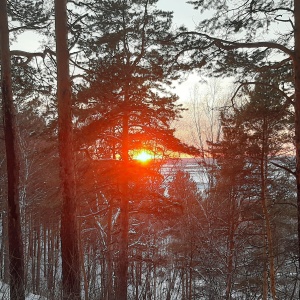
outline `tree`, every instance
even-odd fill
[[[1,0],[0,5],[1,56],[1,82],[4,129],[7,169],[7,175],[8,187],[7,191],[8,211],[8,233],[9,247],[10,279],[10,295],[11,299],[21,300],[25,299],[24,274],[24,265],[22,240],[20,218],[19,195],[19,159],[17,141],[17,136],[15,116],[15,110],[13,102],[10,53],[9,48],[9,33],[8,26],[7,3],[5,0]]]
[[[257,166],[259,177],[260,194],[259,196],[262,208],[262,213],[264,220],[264,224],[266,239],[266,259],[268,267],[264,274],[269,274],[270,280],[270,289],[273,299],[276,299],[276,278],[273,235],[272,224],[272,216],[270,198],[271,165],[272,159],[275,160],[280,155],[284,155],[283,151],[284,145],[288,150],[289,126],[289,111],[285,107],[280,93],[275,93],[271,96],[265,86],[262,86],[258,84],[253,91],[249,93],[250,99],[236,115],[239,123],[244,125],[244,129],[247,134],[248,138],[249,155]],[[264,299],[267,299],[268,284],[265,282],[265,292]],[[278,199],[273,199],[273,201],[278,201]],[[263,81],[264,77],[260,80]]]
[[[130,190],[132,172],[130,163],[132,151],[138,149],[149,149],[155,154],[163,155],[166,149],[193,153],[197,153],[196,148],[190,148],[174,137],[174,130],[170,129],[171,122],[179,116],[181,108],[174,103],[178,98],[171,93],[166,92],[165,86],[168,82],[167,79],[171,77],[168,73],[168,63],[166,49],[161,42],[167,35],[171,24],[171,14],[154,9],[154,4],[158,1],[138,0],[129,1],[90,1],[88,7],[91,11],[87,20],[87,26],[82,29],[84,33],[79,42],[79,46],[89,58],[85,68],[87,69],[86,76],[88,87],[82,87],[78,95],[78,111],[81,123],[78,127],[78,137],[80,148],[88,150],[94,157],[110,159],[121,158],[117,172],[119,179],[120,207],[120,241],[118,283],[117,299],[127,299],[128,257],[128,245]],[[93,116],[86,119],[86,112]]]
[[[176,254],[179,266],[182,270],[182,278],[186,278],[182,282],[182,299],[192,300],[195,297],[199,297],[197,290],[199,287],[197,283],[202,281],[197,276],[199,268],[198,261],[198,248],[200,245],[198,238],[201,227],[200,223],[201,213],[200,203],[202,200],[197,185],[188,173],[179,170],[174,176],[168,187],[168,193],[171,201],[180,205],[182,212],[178,218],[175,227],[178,233],[174,235],[174,241],[169,243]]]
[[[280,85],[274,85],[264,82],[273,91],[278,91],[283,94],[287,102],[294,104],[295,116],[294,122],[295,126],[296,170],[298,207],[299,263],[300,267],[300,56],[299,52],[300,46],[300,3],[296,0],[260,1],[226,1],[222,4],[217,1],[192,0],[188,3],[193,4],[195,8],[203,11],[212,9],[209,18],[203,20],[194,32],[188,32],[184,29],[177,37],[182,38],[183,52],[189,51],[191,59],[189,66],[200,67],[205,65],[212,69],[219,74],[226,74],[241,75],[241,85],[253,84],[251,78],[253,74],[269,69],[279,74],[280,69],[286,68],[290,76],[292,85],[284,83],[290,81],[284,78]],[[277,30],[282,24],[281,30]],[[177,58],[180,62],[180,54]]]
[[[240,291],[237,286],[239,273],[238,263],[245,254],[243,248],[247,239],[246,231],[251,223],[251,217],[246,216],[244,212],[248,209],[251,215],[255,207],[255,201],[248,201],[252,198],[255,187],[252,174],[253,166],[249,163],[245,154],[246,136],[241,126],[236,125],[235,120],[223,113],[221,117],[222,131],[222,139],[215,143],[209,143],[210,147],[211,155],[214,159],[215,167],[211,169],[214,185],[208,187],[206,203],[205,204],[205,214],[208,225],[208,237],[204,236],[212,247],[210,260],[215,260],[207,275],[211,282],[212,287],[217,290],[220,284],[218,294],[224,294],[224,299],[231,299],[233,294]],[[214,274],[215,268],[221,268],[225,270],[224,274],[220,273]],[[210,296],[213,291],[211,287],[208,291]],[[213,282],[210,276],[215,276]],[[224,283],[219,283],[222,277]]]
[[[281,213],[282,217],[286,211],[283,206],[275,208],[277,203],[282,201],[282,197],[276,197],[276,173],[282,173],[282,171],[274,169],[274,164],[278,169],[278,160],[286,155],[283,151],[284,147],[288,151],[288,142],[290,138],[290,110],[286,107],[281,93],[268,94],[268,89],[258,83],[253,91],[246,90],[246,96],[242,104],[231,109],[224,110],[221,115],[223,137],[221,141],[215,144],[212,149],[220,168],[216,175],[216,191],[220,198],[226,197],[229,208],[229,218],[223,218],[231,224],[232,229],[228,230],[233,251],[235,252],[235,245],[238,238],[238,232],[248,223],[259,224],[254,232],[248,231],[248,235],[257,235],[255,244],[258,242],[263,250],[254,251],[264,259],[256,267],[256,272],[260,271],[263,275],[262,289],[261,294],[263,299],[267,299],[269,292],[274,300],[278,297],[282,298],[281,289],[276,283],[277,273],[276,261],[279,254],[275,245],[274,237],[278,234],[277,226],[274,222],[277,213],[282,209]],[[237,282],[230,279],[231,283],[227,287],[225,297],[229,300]],[[251,206],[253,215],[245,214],[246,205]],[[249,249],[255,249],[252,245]],[[231,258],[231,266],[233,262]],[[222,215],[222,212],[217,214]]]
[[[61,217],[61,241],[62,253],[63,299],[81,299],[80,278],[80,271],[78,241],[76,203],[74,161],[72,131],[72,114],[71,110],[72,104],[72,100],[71,85],[69,71],[69,57],[68,42],[67,9],[66,7],[67,1],[55,0],[55,22],[56,44],[57,68],[57,88],[58,110],[58,132],[59,146],[60,168],[61,186],[63,198]]]

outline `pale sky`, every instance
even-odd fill
[[[195,26],[200,18],[200,11],[194,10],[192,5],[186,3],[186,0],[159,0],[157,4],[157,8],[167,11],[173,11],[174,13],[173,24],[174,22],[174,28],[184,25],[193,30]],[[30,52],[39,50],[39,41],[40,37],[36,34],[31,31],[25,33],[18,37],[18,43],[14,43],[11,47],[11,49],[21,49]],[[181,102],[187,101],[190,97],[189,95],[194,86],[199,82],[199,77],[193,74],[188,76],[188,80],[184,83],[180,85],[176,85],[176,92],[180,98]]]
[[[178,27],[182,25],[186,25],[189,29],[193,29],[198,22],[200,18],[200,12],[193,9],[192,5],[186,3],[186,0],[159,0],[157,4],[157,8],[167,11],[174,11],[174,20],[173,18],[174,27]],[[11,46],[11,49],[18,49],[21,45],[23,51],[32,51],[37,50],[39,37],[31,31],[25,33],[18,37],[18,43]]]
[[[157,8],[167,11],[173,11],[173,19],[174,29],[180,27],[178,26],[184,25],[190,29],[194,29],[197,24],[200,20],[201,16],[199,11],[193,9],[192,5],[186,3],[187,0],[159,0],[157,4]],[[189,75],[187,73],[186,79],[183,83],[174,85],[174,89],[175,93],[179,96],[179,102],[184,104],[186,106],[192,99],[193,91],[197,85],[202,96],[207,93],[207,85],[203,84],[204,83],[200,84],[201,75],[193,73]],[[28,32],[18,37],[18,43],[13,43],[10,49],[21,49],[25,51],[31,52],[39,50],[39,43],[40,37],[32,32]],[[191,140],[187,136],[191,125],[185,122],[189,121],[188,113],[185,113],[185,119],[173,125],[177,127],[179,137],[185,140]]]
[[[174,17],[173,21],[176,26],[178,27],[182,25],[186,25],[189,29],[193,29],[198,22],[200,18],[200,12],[196,10],[194,10],[192,5],[186,3],[186,0],[159,0],[157,4],[158,8],[159,8],[166,11],[173,11],[174,13]]]

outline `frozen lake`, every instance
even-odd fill
[[[178,171],[182,171],[186,172],[190,174],[192,180],[196,182],[199,189],[202,190],[205,188],[207,181],[207,172],[200,160],[201,159],[191,158],[183,158],[181,159],[169,159],[163,166],[161,170],[162,174],[166,177],[168,181],[172,180],[172,178]]]

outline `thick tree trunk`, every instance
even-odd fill
[[[57,66],[57,86],[58,108],[59,151],[60,159],[60,168],[61,184],[63,199],[61,219],[61,233],[62,261],[62,269],[63,299],[80,299],[80,262],[78,246],[78,232],[76,218],[76,210],[74,164],[74,157],[72,143],[72,128],[71,97],[71,85],[69,71],[69,61],[67,19],[66,0],[55,0],[55,22],[56,44]]]
[[[16,124],[14,115],[14,111],[12,91],[11,66],[10,61],[9,36],[7,10],[7,4],[6,0],[0,0],[0,22],[1,44],[1,70],[2,76],[1,81],[2,95],[4,132],[5,140],[7,166],[8,188],[7,192],[8,202],[8,239],[9,247],[10,281],[10,298],[16,300],[25,299],[24,282],[24,270],[23,247],[21,233],[19,198],[19,164],[17,150],[17,143]]]
[[[298,266],[300,270],[300,0],[294,0],[294,34],[295,46],[293,59],[294,69],[294,74],[295,96],[295,134],[296,156],[296,171],[297,193],[298,219]],[[300,298],[300,287],[299,289],[299,300]]]

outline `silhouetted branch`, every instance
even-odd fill
[[[194,35],[205,38],[211,41],[216,46],[221,49],[228,50],[232,50],[244,48],[250,48],[248,49],[259,48],[269,48],[281,50],[283,52],[287,54],[293,59],[294,59],[295,55],[294,51],[291,50],[283,45],[279,44],[275,42],[254,42],[250,43],[246,42],[234,42],[217,38],[211,36],[207,34],[198,32],[196,31],[187,31],[185,32],[179,33],[178,35],[173,38],[175,39],[180,36],[187,35]]]
[[[21,65],[25,65],[29,63],[32,59],[36,57],[40,57],[44,59],[48,53],[51,56],[56,56],[56,53],[48,48],[43,51],[45,52],[28,52],[20,50],[11,50],[10,52],[11,56],[20,56],[25,57],[28,59],[20,64]]]
[[[271,162],[272,165],[273,163],[273,165],[286,171],[296,177],[296,172],[291,170],[292,169],[290,169],[286,167],[281,165],[274,162]]]
[[[234,107],[234,99],[238,93],[241,88],[247,85],[261,85],[269,87],[275,90],[281,94],[287,101],[288,104],[290,104],[294,105],[294,101],[293,101],[291,96],[289,96],[281,90],[276,86],[275,85],[264,82],[254,81],[256,82],[240,82],[240,84],[238,88],[236,90],[231,98],[231,102],[233,107]]]

